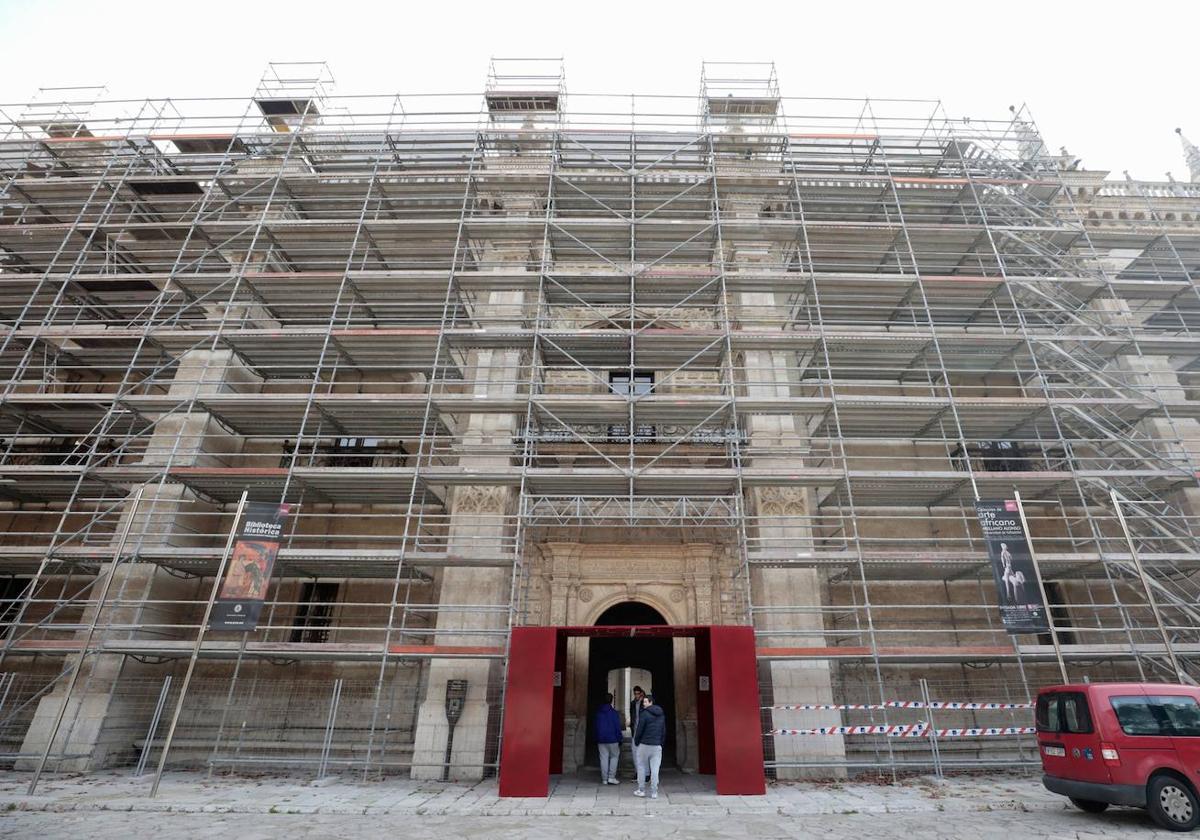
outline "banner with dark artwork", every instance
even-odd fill
[[[998,592],[998,600],[1002,623],[1009,634],[1048,632],[1050,628],[1046,609],[1036,577],[1028,543],[1015,500],[977,501],[975,505],[977,515],[986,544]]]
[[[211,616],[209,628],[215,630],[252,632],[256,627],[267,592],[275,559],[279,548],[283,525],[290,509],[289,505],[247,503],[242,522]]]

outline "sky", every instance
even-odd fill
[[[775,61],[783,95],[938,99],[951,117],[1006,119],[1010,105],[1027,104],[1050,149],[1065,146],[1088,167],[1153,180],[1188,177],[1175,127],[1200,144],[1200,101],[1194,44],[1200,32],[1200,2],[1010,0],[805,2],[565,0],[541,2],[306,0],[205,0],[201,3],[49,0],[0,0],[0,103],[27,102],[41,86],[106,85],[112,98],[250,96],[269,61],[328,61],[340,94],[473,92],[483,89],[490,57],[549,56],[564,58],[568,92],[695,95],[703,60]]]

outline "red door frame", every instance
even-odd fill
[[[715,774],[717,794],[760,795],[765,793],[762,734],[753,628],[746,626],[654,626],[554,627],[519,627],[512,630],[507,674],[502,747],[499,776],[499,794],[503,797],[548,797],[550,773],[561,772],[567,638],[605,636],[686,637],[696,639],[698,755],[700,773]]]

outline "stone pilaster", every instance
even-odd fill
[[[143,698],[123,693],[117,682],[140,676],[161,678],[167,671],[130,660],[124,656],[107,654],[86,657],[51,752],[75,757],[49,765],[61,771],[86,771],[129,760],[133,746],[128,731],[145,731],[152,708]],[[205,598],[212,581],[171,577],[151,563],[125,562],[118,565],[98,627],[124,626],[138,629],[97,631],[92,643],[123,638],[189,638],[194,631],[177,629],[190,621],[183,602]],[[125,553],[158,546],[195,546],[210,543],[217,518],[182,485],[153,483],[145,484],[139,506],[133,510],[133,492],[118,522],[112,547],[129,525]],[[240,452],[241,439],[222,430],[205,411],[175,413],[159,418],[141,459],[142,465],[167,466],[225,465],[225,458]],[[188,351],[180,360],[168,395],[182,401],[192,396],[258,388],[258,380],[227,351]],[[40,701],[21,748],[24,754],[40,754],[44,749],[56,716],[65,699],[65,681]],[[93,620],[97,606],[86,608],[80,623],[86,626]],[[112,565],[106,563],[98,572],[99,581],[109,574]],[[17,768],[26,770],[33,762],[22,759]]]
[[[1139,440],[1131,441],[1182,466],[1189,461],[1193,465],[1200,465],[1200,421],[1188,416],[1191,412],[1187,390],[1168,356],[1123,355],[1115,358],[1109,370],[1118,382],[1147,401],[1161,400],[1171,416],[1145,419],[1135,426]],[[1097,309],[1103,313],[1106,322],[1116,327],[1139,329],[1151,312],[1135,312],[1124,299],[1104,299],[1097,302]],[[1189,516],[1200,516],[1200,489],[1186,488],[1177,493],[1173,501]]]
[[[752,602],[757,609],[754,619],[756,628],[768,634],[759,637],[759,644],[786,647],[824,647],[823,577],[815,568],[753,568],[751,579]],[[751,489],[747,505],[756,517],[752,535],[759,550],[804,555],[814,551],[812,519],[816,512],[816,499],[812,489],[782,485]],[[751,416],[748,423],[749,467],[756,472],[788,474],[809,452],[809,436],[802,417],[794,415]],[[774,704],[833,703],[832,672],[828,660],[774,660],[768,665]],[[784,351],[746,351],[741,360],[744,393],[750,398],[792,397],[797,360]],[[783,329],[786,305],[772,292],[740,292],[732,302],[740,328],[758,331]],[[842,737],[804,738],[781,736],[774,738],[775,761],[785,763],[823,762],[844,759],[845,747]],[[751,271],[774,263],[770,246],[766,242],[742,241],[728,243],[730,271]],[[835,712],[774,711],[772,728],[800,728],[841,724],[840,715]],[[829,777],[830,769],[777,768],[778,778]],[[756,212],[755,206],[735,203],[730,207],[736,215]]]
[[[468,680],[468,693],[461,717],[455,727],[449,774],[451,779],[480,779],[498,734],[490,721],[489,687],[498,686],[502,677],[497,660],[436,659],[431,662],[425,698],[418,714],[411,774],[413,778],[441,778],[450,728],[446,715],[445,696],[448,679]],[[448,568],[441,573],[436,639],[439,645],[501,647],[507,626],[511,594],[511,572],[506,568]],[[500,486],[466,486],[455,488],[450,503],[449,554],[462,557],[495,556],[511,539],[511,525],[516,506],[515,490]],[[515,415],[479,413],[469,415],[464,424],[460,465],[472,469],[505,468],[510,464],[518,419]],[[472,352],[467,374],[469,387],[477,398],[507,397],[517,393],[522,370],[519,350],[485,349]],[[525,303],[523,291],[492,291],[474,312],[484,330],[520,325]],[[485,262],[507,269],[524,265],[530,253],[528,243],[491,243],[486,247]]]
[[[825,647],[823,608],[824,603],[822,574],[815,568],[773,568],[753,567],[751,577],[753,602],[756,608],[755,627],[768,635],[759,636],[759,645],[784,647]],[[756,535],[766,546],[803,555],[813,552],[811,517],[815,512],[815,494],[808,488],[769,487],[752,490],[752,509],[757,519]],[[769,662],[773,704],[798,704],[834,703],[831,666],[828,660],[811,659],[807,660],[773,660]],[[845,748],[842,737],[802,738],[794,736],[774,737],[775,761],[786,763],[834,761],[844,758]],[[828,711],[776,711],[772,712],[772,728],[804,728],[841,725],[840,713]],[[822,767],[811,771],[797,767],[776,769],[778,778],[828,777],[832,771]]]
[[[489,688],[503,677],[495,660],[435,659],[430,663],[427,692],[418,714],[411,777],[441,779],[450,724],[446,717],[445,696],[448,679],[467,680],[468,690],[461,717],[455,727],[449,774],[451,779],[480,779],[494,733],[489,726]],[[511,576],[507,569],[484,568],[446,568],[441,577],[437,643],[443,646],[503,646],[500,634],[507,626]],[[512,514],[515,493],[510,488],[469,486],[455,489],[451,511],[450,552],[463,558],[495,551],[505,533],[507,516]]]

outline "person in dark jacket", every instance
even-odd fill
[[[623,728],[619,714],[612,704],[614,699],[613,694],[608,693],[596,712],[594,720],[594,730],[599,753],[600,762],[601,784],[620,784],[616,776]]]
[[[640,711],[643,706],[643,700],[645,696],[644,690],[639,686],[634,686],[632,690],[633,698],[629,705],[629,713],[628,724],[631,734],[636,730],[637,721]]]
[[[645,796],[645,779],[648,769],[650,777],[650,798],[656,799],[658,795],[659,772],[662,758],[662,747],[665,740],[666,730],[665,713],[661,707],[654,703],[653,695],[646,695],[639,713],[633,739],[637,772],[637,788],[634,792],[634,796]]]

